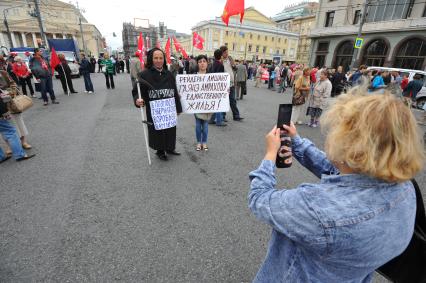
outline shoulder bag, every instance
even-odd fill
[[[12,99],[9,103],[9,108],[12,114],[16,114],[21,113],[33,106],[33,102],[31,98],[25,95],[23,95],[18,92],[18,94],[12,98]]]
[[[389,280],[396,283],[422,283],[426,282],[426,221],[425,210],[421,192],[419,187],[416,181],[413,178],[411,181],[415,189],[417,206],[414,231],[411,241],[405,251],[401,254],[377,269],[377,272]]]

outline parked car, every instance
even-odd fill
[[[413,80],[414,75],[419,74],[421,77],[422,82],[423,80],[423,86],[419,93],[417,94],[416,99],[416,104],[417,108],[422,109],[424,105],[426,102],[426,71],[407,69],[393,68],[385,67],[381,67],[371,66],[373,67],[368,67],[368,70],[372,70],[387,71],[391,72],[395,71],[400,73],[401,75],[406,74],[408,74],[409,81]]]

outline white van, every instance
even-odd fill
[[[375,70],[384,71],[395,72],[393,71],[399,72],[401,76],[404,74],[408,74],[409,81],[413,80],[413,78],[415,74],[419,74],[421,77],[422,82],[423,80],[423,86],[422,88],[416,96],[417,108],[422,109],[424,105],[426,102],[426,71],[424,71],[408,69],[392,68],[388,67],[379,67],[371,66],[373,67],[368,67],[367,70]]]

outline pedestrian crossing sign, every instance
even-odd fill
[[[362,38],[356,38],[354,48],[360,49],[362,46],[364,39]]]

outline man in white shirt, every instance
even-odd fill
[[[220,49],[222,51],[222,55],[223,63],[225,71],[226,72],[230,75],[230,93],[229,97],[230,101],[230,105],[233,115],[233,119],[236,121],[242,121],[244,118],[240,116],[239,110],[238,110],[237,106],[237,102],[235,96],[235,84],[233,66],[234,68],[234,63],[233,59],[229,56],[228,55],[228,48],[225,46],[221,46]]]

